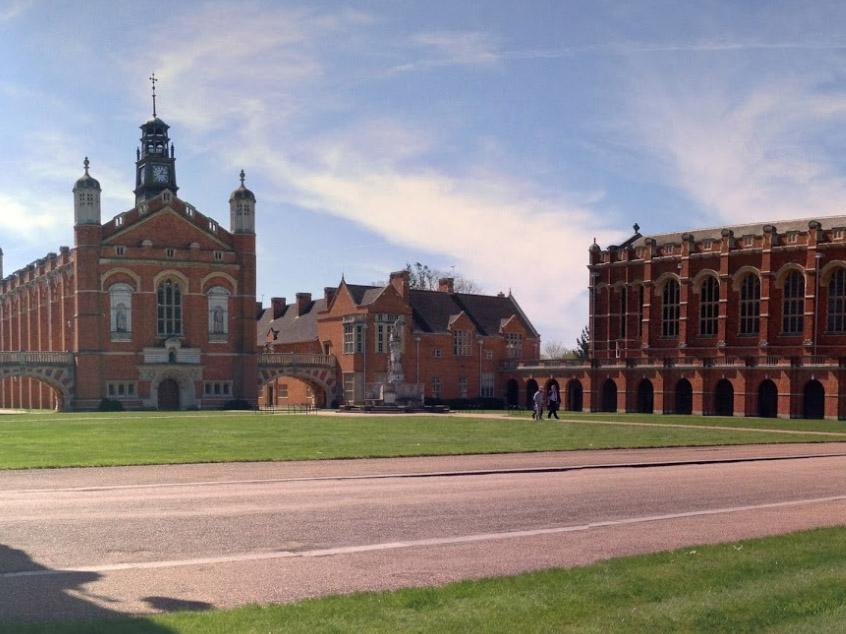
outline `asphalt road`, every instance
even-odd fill
[[[0,621],[80,618],[285,601],[332,593],[446,583],[453,580],[515,573],[547,567],[583,564],[609,557],[846,523],[846,443],[584,452],[370,460],[19,471],[0,473]]]

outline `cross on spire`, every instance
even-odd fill
[[[154,71],[149,78],[152,84],[152,89],[153,111],[153,117],[156,118],[156,98],[155,85],[158,80],[155,76]]]
[[[85,175],[87,176],[89,172],[89,160],[87,156],[84,159],[84,165]]]
[[[240,181],[242,188],[244,185],[245,177],[245,173],[243,169],[240,172]]]

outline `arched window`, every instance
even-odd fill
[[[171,280],[165,280],[159,284],[157,291],[157,332],[159,336],[167,336],[180,335],[182,332],[182,319],[181,290],[178,284]]]
[[[208,327],[210,337],[223,338],[228,334],[228,314],[229,292],[224,288],[218,286],[211,288],[208,292]]]
[[[661,334],[665,337],[674,337],[678,336],[679,330],[680,304],[680,290],[678,282],[673,279],[669,279],[666,283],[663,289],[662,296],[662,311]]]
[[[804,327],[804,303],[805,287],[804,276],[798,271],[794,270],[788,274],[785,280],[783,290],[783,317],[782,330],[784,334],[802,334]]]
[[[828,286],[827,332],[834,333],[842,333],[846,332],[846,269],[842,268],[838,268],[831,276]]]
[[[717,279],[709,274],[703,281],[700,289],[699,326],[700,335],[705,336],[712,336],[717,334],[717,328],[719,312],[719,283]]]
[[[110,330],[113,338],[119,337],[131,334],[132,318],[132,296],[133,290],[130,285],[124,283],[112,284],[109,288],[110,314]]]
[[[754,274],[749,274],[743,279],[740,290],[740,325],[739,332],[743,335],[753,335],[759,333],[760,323],[760,283],[758,277]]]

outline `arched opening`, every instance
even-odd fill
[[[778,414],[778,394],[776,385],[772,380],[766,379],[759,385],[758,394],[758,416],[766,418],[775,418]]]
[[[53,384],[36,376],[26,374],[18,375],[7,374],[0,381],[0,407],[11,409],[23,409],[63,411],[66,409],[65,394]]]
[[[692,415],[692,387],[689,381],[683,378],[677,382],[675,390],[675,413],[683,415]]]
[[[519,385],[516,379],[511,378],[506,382],[506,402],[508,407],[513,409],[518,407],[519,395]]]
[[[803,391],[803,417],[807,419],[820,419],[824,418],[825,410],[825,391],[822,385],[818,380],[813,379],[807,382]]]
[[[650,414],[654,412],[654,391],[652,383],[648,379],[644,379],[639,382],[637,393],[637,412]]]
[[[532,400],[535,393],[538,389],[538,385],[537,381],[533,379],[529,379],[526,385],[526,399],[525,403],[527,408],[531,408],[532,406],[533,400]]]
[[[178,382],[172,378],[168,378],[161,381],[158,386],[157,397],[158,409],[170,411],[180,409],[180,392]]]
[[[259,389],[261,407],[279,408],[298,407],[311,407],[318,408],[337,407],[338,403],[330,392],[329,387],[315,380],[303,377],[280,374],[270,379]]]
[[[609,378],[603,384],[601,394],[601,411],[606,412],[617,412],[617,387],[615,382]]]
[[[571,379],[567,385],[567,393],[565,407],[566,410],[575,412],[579,412],[583,411],[583,388],[581,382],[577,379]]]
[[[733,402],[734,400],[734,392],[732,384],[726,379],[721,379],[716,385],[714,393],[714,414],[718,416],[733,416],[734,410]]]

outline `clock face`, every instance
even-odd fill
[[[166,166],[159,165],[155,165],[152,169],[153,180],[158,183],[166,183],[168,179],[168,171]]]

